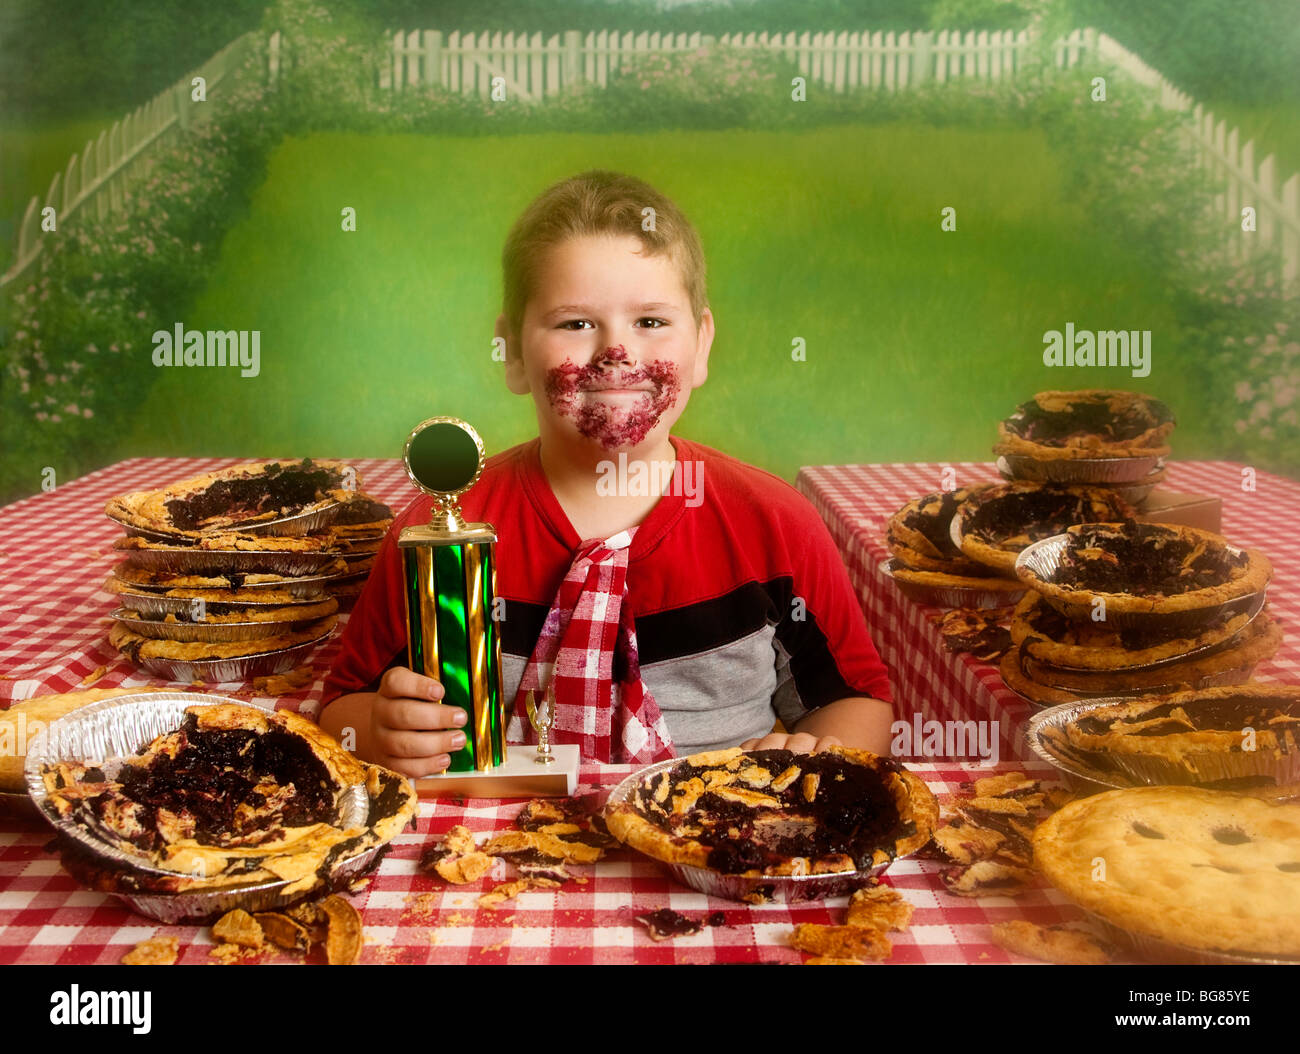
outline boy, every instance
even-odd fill
[[[504,308],[495,332],[506,341],[506,383],[513,393],[533,396],[539,438],[495,456],[460,504],[466,519],[496,525],[498,594],[506,603],[501,629],[506,699],[515,702],[511,739],[533,738],[527,721],[519,721],[524,690],[555,688],[555,740],[580,743],[584,755],[598,760],[642,762],[729,746],[815,750],[837,742],[887,754],[892,716],[887,672],[877,654],[834,544],[815,510],[783,480],[670,433],[693,390],[704,382],[715,325],[705,297],[705,265],[698,235],[673,203],[637,179],[598,170],[561,182],[536,199],[514,225],[503,252]],[[427,522],[431,501],[422,495],[395,522],[347,627],[327,684],[321,726],[336,735],[351,727],[357,754],[415,778],[443,770],[464,741],[464,712],[438,704],[443,686],[406,668],[401,562],[393,540],[407,524]],[[650,488],[605,486],[620,455],[645,472]],[[652,230],[642,230],[646,208],[654,208]],[[774,716],[790,731],[773,732]]]

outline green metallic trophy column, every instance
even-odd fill
[[[436,417],[422,422],[408,436],[404,458],[409,478],[435,501],[430,523],[404,528],[398,540],[403,553],[409,667],[439,681],[445,686],[444,705],[461,707],[467,714],[465,747],[451,755],[450,772],[487,771],[506,761],[504,699],[498,627],[493,617],[496,593],[494,551],[497,536],[491,524],[463,522],[456,499],[477,481],[484,461],[483,443],[473,428],[456,418]]]

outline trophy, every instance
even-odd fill
[[[525,758],[508,759],[505,741],[506,720],[495,568],[496,531],[492,524],[465,522],[457,500],[479,480],[485,458],[483,441],[471,426],[455,417],[435,416],[420,423],[408,434],[403,455],[410,481],[434,499],[429,523],[404,527],[397,542],[402,554],[409,668],[437,680],[445,687],[442,704],[466,711],[465,746],[452,753],[448,771],[416,781],[419,792],[434,796],[461,795],[494,796],[572,794],[577,783],[577,747],[559,749],[560,764],[540,769]],[[544,710],[553,715],[553,704]]]

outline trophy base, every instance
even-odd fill
[[[577,788],[580,757],[578,745],[560,744],[552,747],[554,761],[549,764],[541,764],[534,761],[537,755],[535,746],[510,744],[506,764],[487,771],[447,772],[414,780],[418,795],[425,798],[461,797],[496,798],[571,796]]]

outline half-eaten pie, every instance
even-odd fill
[[[207,532],[239,528],[326,508],[348,500],[360,481],[355,471],[342,462],[306,459],[299,462],[250,462],[215,471],[153,491],[132,493],[111,499],[104,510],[112,519],[127,526],[194,539]]]
[[[1130,519],[1136,514],[1134,508],[1112,491],[1100,487],[1019,481],[993,486],[971,497],[958,508],[957,514],[961,535],[961,551],[968,557],[1009,577],[1015,577],[1016,558],[1022,550],[1034,542],[1059,534],[1072,525]]]
[[[287,880],[289,894],[309,891],[326,882],[336,861],[391,841],[413,817],[417,801],[408,781],[387,769],[359,762],[310,721],[290,711],[271,712],[235,704],[190,707],[179,730],[161,736],[121,764],[59,762],[45,766],[46,809],[89,830],[96,838],[153,871],[89,866],[84,846],[73,857],[101,888],[169,892]],[[344,827],[343,797],[361,783],[369,794],[369,813],[365,825]]]
[[[988,569],[965,556],[952,540],[949,528],[959,506],[973,495],[991,485],[980,485],[951,491],[932,493],[910,501],[890,518],[887,528],[887,543],[892,554],[906,567],[915,571],[941,572],[952,575],[984,576],[990,573]]]
[[[1081,522],[1064,530],[1066,541],[1051,572],[1022,564],[1015,573],[1054,606],[1068,614],[1090,615],[1096,597],[1103,597],[1108,613],[1141,614],[1180,614],[1202,611],[1255,595],[1265,588],[1273,572],[1267,557],[1257,549],[1234,549],[1218,534],[1189,527],[1152,523]]]
[[[1171,449],[1166,442],[1176,423],[1171,411],[1163,402],[1141,393],[1117,390],[1042,391],[1018,407],[999,427],[999,441],[994,448],[996,454],[1025,456],[1040,460],[1119,458],[1168,455]]]
[[[1288,958],[1300,956],[1300,807],[1273,804],[1247,795],[1188,787],[1156,786],[1111,791],[1071,802],[1037,826],[1033,839],[1035,864],[1048,880],[1074,902],[1126,932],[1197,950]]]
[[[626,800],[610,805],[605,816],[609,831],[621,841],[658,860],[732,875],[759,876],[841,873],[871,869],[913,852],[928,842],[938,817],[938,804],[925,784],[895,761],[858,750],[836,746],[817,754],[799,754],[784,750],[743,751],[738,748],[693,755],[638,782]]]

